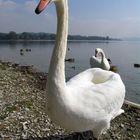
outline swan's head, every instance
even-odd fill
[[[101,48],[96,48],[95,51],[95,57],[101,56],[100,55],[101,53],[105,53],[104,52]]]
[[[66,0],[40,0],[40,1],[36,9],[35,8],[35,13],[38,14],[40,14],[45,8],[48,4],[52,2],[57,2],[64,1]]]
[[[51,1],[54,1],[52,0],[40,0],[40,1],[36,9],[35,8],[35,13],[38,14],[40,14]]]

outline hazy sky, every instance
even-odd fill
[[[140,37],[140,0],[69,0],[69,34],[93,35],[106,36],[108,35],[112,37]],[[7,32],[11,31],[22,32],[24,31],[29,32],[45,32],[54,33],[56,30],[56,19],[55,8],[53,3],[48,6],[40,15],[35,15],[34,10],[39,0],[0,0],[0,32]]]

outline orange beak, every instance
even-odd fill
[[[35,8],[35,13],[38,14],[40,14],[50,2],[52,0],[40,0],[40,1],[36,9]]]

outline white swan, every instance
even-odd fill
[[[90,59],[90,64],[91,68],[101,68],[105,70],[110,70],[110,65],[107,59],[106,59],[104,51],[100,48],[96,48],[95,51],[95,56],[92,56]]]
[[[92,130],[95,137],[97,137],[103,132],[110,127],[110,121],[118,115],[124,111],[121,108],[124,101],[125,92],[125,88],[123,83],[119,75],[109,71],[105,71],[101,69],[97,68],[88,69],[85,71],[77,75],[71,79],[66,83],[65,80],[65,65],[64,61],[66,53],[67,42],[68,26],[68,0],[55,0],[57,15],[58,22],[57,25],[57,34],[56,41],[51,60],[50,65],[48,79],[47,83],[46,102],[46,109],[48,114],[52,121],[66,129],[71,131],[80,132],[88,130]],[[36,13],[40,13],[51,0],[41,0],[36,10]]]

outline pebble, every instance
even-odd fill
[[[36,71],[31,71],[31,69],[29,73],[27,67],[20,67],[20,65],[15,65],[11,63],[5,63],[0,61],[0,112],[1,110],[0,119],[0,139],[5,140],[3,139],[11,140],[37,138],[39,137],[43,139],[45,137],[51,140],[59,139],[66,140],[76,140],[75,137],[79,138],[79,140],[91,140],[91,135],[85,134],[83,139],[81,134],[79,137],[77,133],[68,132],[52,123],[44,111],[45,103],[44,97],[46,84],[45,80],[47,75],[42,73],[36,73]],[[140,140],[140,110],[127,105],[123,105],[123,109],[125,110],[125,113],[121,115],[114,119],[111,123],[111,128],[107,132],[100,137],[100,140]],[[26,68],[23,70],[21,69]],[[44,79],[43,77],[44,74]]]

